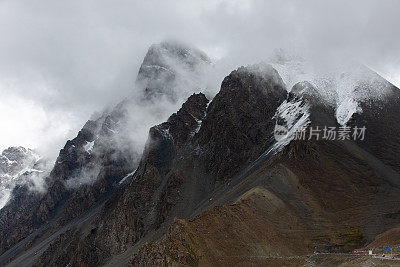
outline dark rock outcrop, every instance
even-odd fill
[[[14,232],[9,223],[7,227],[8,247],[50,219],[54,218],[47,230],[32,242],[30,253],[41,251],[34,260],[38,266],[57,265],[83,266],[124,264],[139,265],[201,265],[251,263],[258,265],[299,265],[307,263],[307,259],[314,251],[341,252],[359,248],[374,240],[379,233],[386,232],[399,224],[400,174],[395,154],[399,141],[394,137],[386,138],[387,143],[381,145],[376,135],[364,143],[352,140],[290,140],[280,147],[274,137],[274,130],[277,123],[293,126],[300,118],[306,119],[305,127],[326,126],[339,127],[334,108],[323,101],[317,89],[307,81],[296,84],[289,93],[277,71],[268,65],[260,64],[241,68],[232,72],[223,80],[220,91],[210,103],[202,93],[191,95],[177,112],[171,115],[165,122],[151,128],[140,161],[118,144],[124,122],[124,109],[129,101],[119,105],[114,111],[88,123],[75,139],[68,142],[62,151],[48,180],[49,190],[45,195],[37,194],[28,208],[33,211],[19,210],[16,216],[23,219],[22,232]],[[182,68],[195,72],[198,66],[209,61],[202,54],[176,45],[162,44],[150,48],[137,78],[142,84],[147,103],[154,101],[160,93],[175,101],[177,75],[180,70],[170,71],[175,59],[183,63]],[[399,131],[395,119],[399,106],[396,88],[389,86],[389,99],[362,102],[363,113],[354,116],[350,124],[367,123],[374,133],[386,123],[392,123],[388,130],[397,135]],[[83,171],[90,180],[74,180]],[[28,200],[16,198],[14,205],[21,205]],[[378,108],[384,104],[388,106],[387,112]],[[359,90],[372,90],[370,85]],[[62,232],[54,233],[63,225]],[[26,217],[21,217],[22,212],[27,212]]]
[[[195,75],[197,79],[201,77],[198,72],[204,65],[209,66],[210,62],[206,55],[200,51],[181,44],[164,42],[158,45],[153,45],[149,50],[140,69],[137,80],[137,86],[145,91],[145,99],[126,99],[110,111],[107,111],[95,120],[89,120],[75,138],[67,142],[61,151],[51,172],[45,180],[46,192],[29,191],[26,187],[17,187],[12,194],[13,198],[7,206],[0,210],[0,255],[7,250],[48,223],[46,233],[50,233],[81,215],[97,203],[109,197],[116,189],[120,187],[119,182],[136,168],[138,167],[141,153],[131,142],[128,129],[136,125],[129,125],[129,120],[126,116],[129,105],[146,105],[166,96],[172,101],[176,101],[177,86],[184,86],[190,93],[198,89],[195,85],[185,80],[185,75]],[[170,130],[183,135],[175,137],[182,142],[190,135],[183,132],[187,122],[191,128],[195,125],[195,118],[187,119],[188,114],[176,118],[170,120],[180,120],[173,123],[177,127]],[[163,74],[172,72],[174,76],[169,79]],[[199,99],[197,105],[204,105],[204,99]],[[200,116],[197,112],[193,116]],[[183,110],[181,112],[192,112]],[[156,132],[156,128],[151,131]]]
[[[165,123],[152,127],[149,132],[149,137],[139,166],[125,190],[119,191],[107,202],[96,223],[95,230],[80,238],[78,242],[73,242],[67,247],[60,247],[56,254],[62,254],[66,250],[72,254],[71,259],[72,264],[100,264],[111,255],[123,252],[150,231],[158,228],[167,218],[168,213],[178,197],[176,191],[183,181],[179,173],[171,172],[171,166],[179,147],[189,138],[191,133],[198,127],[197,118],[202,119],[208,101],[203,94],[194,94],[183,104],[181,109],[170,117]],[[47,255],[40,259],[40,264],[45,264]]]
[[[94,232],[81,239],[77,246],[67,249],[77,255],[94,248],[89,258],[94,260],[83,264],[102,264],[107,257],[123,252],[144,237],[159,232],[163,234],[175,216],[189,216],[194,210],[214,189],[218,180],[226,182],[247,163],[259,156],[267,140],[271,137],[273,130],[271,119],[276,109],[287,95],[284,85],[276,71],[266,64],[236,70],[224,80],[220,94],[216,96],[207,109],[208,99],[202,94],[195,94],[189,97],[180,110],[171,116],[166,122],[151,128],[140,164],[127,187],[108,201],[100,215]],[[238,145],[246,131],[252,133],[251,137]],[[214,165],[210,168],[210,158],[225,168],[220,169],[218,165]],[[192,153],[197,146],[202,153]],[[212,132],[209,142],[204,138]],[[238,151],[236,157],[228,151]],[[223,143],[225,147],[221,148],[217,143]],[[220,106],[231,107],[227,109],[221,109]],[[239,148],[243,154],[239,158]],[[235,132],[241,134],[236,137]],[[224,110],[228,113],[219,113]]]
[[[244,166],[252,161],[270,146],[275,124],[272,119],[278,106],[286,99],[287,92],[284,83],[275,69],[268,65],[260,64],[245,68],[241,67],[226,77],[222,83],[220,91],[209,105],[206,116],[198,133],[195,137],[202,151],[206,169],[214,175],[217,181],[228,180]]]

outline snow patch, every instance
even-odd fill
[[[198,124],[195,130],[194,129],[194,134],[198,133],[200,129],[202,124],[202,120],[196,120],[197,124]]]
[[[365,66],[363,66],[356,62],[345,63],[341,64],[334,63],[330,66],[297,58],[290,58],[282,61],[272,59],[271,65],[279,72],[289,91],[298,82],[307,81],[313,84],[321,96],[324,103],[333,107],[336,111],[336,120],[342,125],[346,124],[354,113],[361,113],[360,103],[365,100],[384,99],[390,92],[390,83],[386,81],[376,73]]]
[[[190,114],[196,122],[197,123],[197,127],[188,135],[191,137],[192,137],[197,133],[198,133],[201,127],[202,123],[203,120],[201,119],[196,118],[196,117],[191,114]]]
[[[343,100],[338,106],[336,110],[336,117],[339,124],[344,125],[350,120],[354,113],[361,113],[362,109],[357,101],[351,98],[350,98]]]
[[[2,152],[0,156],[0,209],[4,207],[7,204],[11,197],[14,186],[28,184],[30,190],[44,191],[44,182],[43,178],[47,173],[47,169],[51,166],[47,166],[47,162],[41,161],[41,157],[32,150],[21,147],[12,147]]]
[[[12,190],[8,188],[5,188],[1,190],[0,195],[0,209],[2,209],[8,202],[11,197],[11,192]]]
[[[127,179],[131,177],[135,174],[137,169],[132,172],[128,174],[123,178],[120,180],[118,184],[120,185],[124,183]]]
[[[157,126],[156,127],[157,129],[165,139],[170,139],[172,140],[173,138],[169,131],[169,128],[164,128]]]
[[[93,142],[87,142],[86,146],[85,144],[84,147],[85,151],[89,154],[91,154],[93,150],[94,144],[95,141],[91,141]]]
[[[277,123],[274,130],[283,130],[283,132],[279,135],[275,132],[276,141],[273,145],[272,150],[276,152],[280,151],[282,148],[288,144],[294,139],[296,131],[306,128],[310,121],[309,104],[304,102],[302,99],[294,99],[296,100],[289,101],[285,100],[278,108],[273,118],[276,119]]]

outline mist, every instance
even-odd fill
[[[74,137],[88,119],[96,112],[101,112],[138,92],[135,81],[141,63],[150,45],[168,39],[180,40],[200,48],[211,58],[214,68],[202,88],[210,96],[216,93],[224,76],[239,66],[267,60],[280,48],[300,54],[322,66],[342,63],[349,60],[365,64],[396,85],[400,85],[400,35],[393,33],[399,22],[400,1],[252,1],[248,0],[226,1],[112,1],[79,1],[57,2],[46,0],[35,2],[24,0],[8,0],[0,2],[0,92],[2,96],[0,100],[0,150],[15,144],[37,149],[50,158],[55,158],[65,141]],[[135,110],[137,123],[146,122],[136,135],[139,143],[146,139],[148,127],[163,120],[179,107],[183,97],[177,103],[164,102],[161,115],[149,118]],[[188,91],[181,94],[186,97]]]

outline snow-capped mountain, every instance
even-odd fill
[[[41,179],[45,171],[45,164],[41,157],[34,151],[20,146],[21,147],[10,147],[4,150],[0,156],[0,209],[4,207],[10,198],[13,188],[17,185],[21,185],[28,184],[33,187],[39,188],[43,185]]]
[[[308,65],[297,58],[279,57],[279,61],[272,64],[261,63],[232,70],[222,81],[219,92],[209,100],[201,91],[201,76],[198,70],[210,65],[207,57],[196,49],[174,43],[164,43],[151,46],[138,73],[136,94],[94,120],[89,120],[75,138],[67,141],[49,175],[45,178],[46,192],[28,194],[26,187],[14,187],[15,196],[0,212],[0,264],[11,261],[15,265],[56,266],[94,266],[103,265],[158,266],[162,265],[193,266],[234,265],[240,262],[263,266],[306,265],[316,251],[346,251],[366,246],[400,224],[398,207],[400,203],[400,162],[397,155],[400,148],[400,127],[397,116],[400,112],[400,90],[366,67],[340,70],[324,75],[310,71]],[[336,128],[344,125],[368,127],[365,139],[326,140],[315,138],[294,139],[298,129],[309,132],[313,126]],[[282,139],[275,137],[277,125],[286,129]],[[147,141],[140,144],[140,129],[146,129]],[[14,158],[8,156],[4,160],[9,169]]]
[[[80,215],[86,210],[97,204],[101,200],[107,199],[118,187],[126,184],[132,178],[131,174],[138,166],[150,126],[163,122],[173,112],[194,92],[199,91],[205,74],[204,69],[210,67],[209,59],[196,49],[177,43],[163,43],[151,46],[140,69],[134,93],[114,107],[109,109],[95,119],[88,121],[74,139],[68,140],[59,155],[51,172],[44,178],[46,191],[39,193],[33,190],[31,195],[26,193],[26,188],[17,186],[14,193],[15,198],[0,211],[0,254],[8,248],[37,229],[45,222],[51,218],[61,225]],[[169,73],[174,76],[166,76],[162,68],[167,68]],[[153,71],[158,68],[162,71]],[[57,217],[53,217],[57,211]],[[127,180],[122,181],[127,176]]]
[[[275,58],[271,59],[271,64],[279,72],[289,89],[293,87],[296,83],[307,81],[311,86],[315,88],[316,96],[326,104],[332,106],[335,110],[335,117],[340,125],[344,125],[352,118],[353,114],[362,113],[362,103],[370,101],[384,100],[391,95],[393,85],[384,79],[379,75],[367,67],[359,63],[349,62],[338,63],[319,66],[318,63],[312,62],[298,56],[285,56],[284,51],[279,50],[280,54]]]
[[[204,88],[205,80],[204,78],[210,67],[211,61],[205,53],[195,48],[175,42],[163,42],[161,43],[152,45],[149,49],[138,72],[136,83],[138,87],[142,89],[147,99],[155,97],[166,97],[172,100],[182,99],[182,96],[186,96],[184,100],[194,92],[198,92]]]

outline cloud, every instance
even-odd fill
[[[258,62],[269,57],[275,48],[298,49],[317,59],[330,61],[349,57],[364,63],[399,85],[400,69],[400,37],[394,30],[399,23],[400,2],[395,0],[321,1],[260,1],[256,0],[216,1],[168,1],[87,0],[55,1],[1,0],[0,5],[0,125],[4,128],[0,132],[0,148],[17,144],[32,147],[40,147],[54,156],[68,138],[72,138],[94,111],[100,111],[107,106],[113,105],[132,93],[138,69],[149,46],[169,38],[182,40],[203,49],[216,63],[217,74],[211,85],[217,88],[227,72],[240,65]]]
[[[0,133],[0,151],[10,146],[21,146],[30,147],[35,143],[38,147],[40,154],[55,158],[57,152],[54,147],[58,147],[61,143],[66,141],[64,137],[76,133],[77,129],[81,123],[75,116],[70,114],[68,111],[54,110],[46,112],[44,108],[33,101],[17,95],[13,95],[4,93],[0,101],[0,122],[2,126]],[[72,128],[76,132],[72,133]]]

